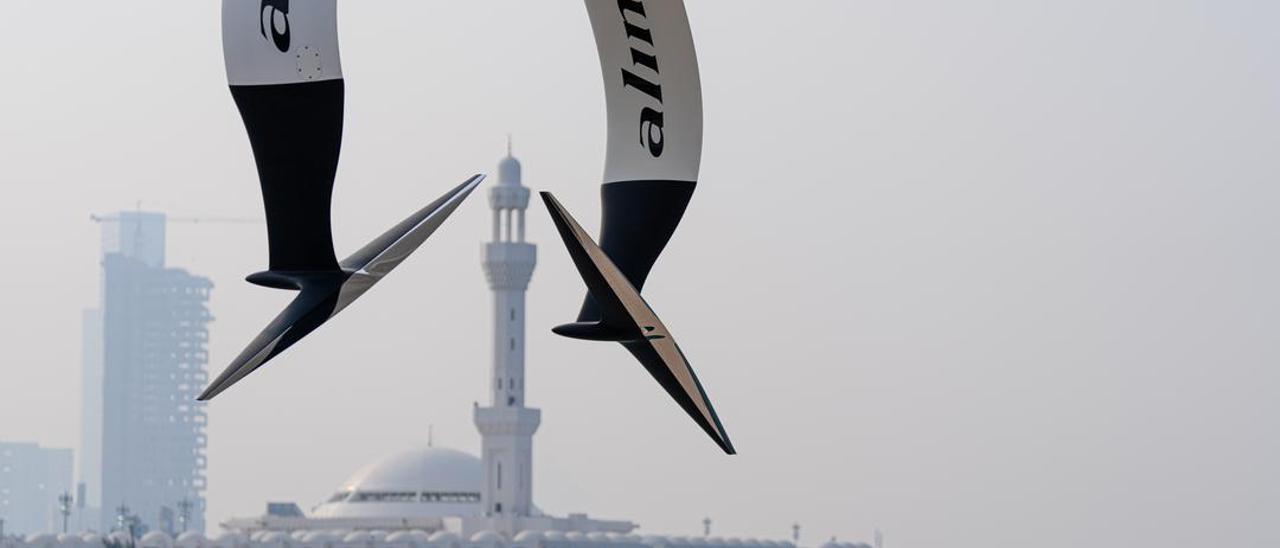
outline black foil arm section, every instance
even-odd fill
[[[636,289],[641,290],[649,273],[677,227],[693,194],[696,183],[681,181],[625,181],[602,185],[602,226],[600,247]],[[588,292],[578,317],[578,322],[589,322],[601,319],[601,311],[592,294]]]
[[[231,86],[231,91],[248,132],[259,176],[268,226],[271,271],[337,271],[338,265],[334,251],[330,220],[330,205],[342,139],[344,83],[341,79],[313,82],[269,85]]]

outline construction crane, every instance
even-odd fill
[[[138,219],[122,218],[120,214],[101,215],[91,214],[89,219],[99,225],[106,223],[116,223],[111,229],[118,227],[123,231],[129,231],[132,227],[134,233],[133,238],[126,243],[123,234],[120,235],[121,240],[116,242],[116,245],[130,245],[135,255],[141,258],[141,252],[145,247],[144,243],[145,235],[143,228],[144,223]],[[178,223],[196,225],[230,224],[249,225],[259,225],[264,223],[264,219],[258,218],[211,216],[179,216],[175,217],[162,214],[158,214],[150,221],[154,223],[156,217],[162,218],[164,225]],[[119,223],[133,223],[133,227]],[[163,250],[159,259],[163,261]],[[107,242],[104,238],[104,251]],[[160,244],[163,245],[163,239]]]
[[[165,216],[166,223],[209,224],[261,224],[265,222],[262,218],[241,217],[222,217],[212,216],[190,217],[181,217]],[[119,222],[120,218],[115,215],[100,216],[95,214],[90,214],[90,220],[96,223],[113,222]]]

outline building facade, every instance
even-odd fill
[[[102,468],[103,354],[103,328],[101,307],[82,311],[81,440],[77,457],[77,511],[76,520],[77,530],[95,529],[100,526]]]
[[[499,163],[498,180],[488,193],[493,214],[492,239],[483,245],[483,266],[493,299],[493,349],[490,381],[486,387],[488,405],[475,407],[474,420],[481,437],[481,457],[429,444],[381,458],[356,471],[327,498],[304,513],[297,503],[268,503],[266,514],[231,519],[221,524],[224,530],[211,538],[190,534],[173,539],[156,535],[139,543],[145,548],[176,546],[225,548],[796,548],[788,541],[700,536],[636,535],[637,524],[628,520],[601,520],[580,512],[556,515],[541,511],[533,502],[532,441],[541,419],[539,410],[525,406],[525,295],[536,261],[536,249],[525,238],[524,215],[531,193],[521,183],[521,165],[509,154]],[[868,548],[862,545],[830,544],[822,548]]]
[[[5,534],[33,534],[58,532],[62,530],[62,520],[59,497],[71,493],[73,466],[72,449],[43,448],[34,443],[12,443],[0,442],[0,519]]]
[[[310,513],[269,511],[259,517],[237,518],[222,524],[224,528],[249,537],[284,531],[299,537],[308,533],[394,531],[423,533],[415,538],[439,534],[438,539],[469,539],[476,535],[496,534],[508,539],[529,531],[559,531],[579,535],[626,535],[638,526],[631,521],[595,519],[580,512],[557,517],[544,513],[533,503],[533,437],[541,421],[540,410],[525,406],[525,296],[536,262],[536,246],[526,241],[525,213],[532,192],[522,184],[522,165],[509,153],[499,162],[497,183],[488,189],[493,218],[491,239],[482,246],[482,266],[492,294],[493,314],[491,376],[486,392],[488,405],[475,407],[473,417],[481,439],[480,457],[429,444],[382,458],[358,470],[327,499],[311,509]]]
[[[212,320],[207,304],[212,284],[208,279],[164,265],[164,214],[140,212],[124,212],[103,220],[102,297],[99,309],[85,313],[85,326],[83,458],[79,469],[90,513],[99,515],[92,529],[111,531],[132,518],[146,529],[173,533],[204,528],[206,417],[204,404],[194,401],[206,382],[208,323]]]
[[[482,437],[481,457],[486,471],[482,495],[483,515],[494,521],[493,527],[510,530],[515,527],[515,520],[532,515],[532,441],[541,419],[540,409],[525,407],[525,296],[536,262],[536,246],[525,241],[525,215],[531,193],[521,182],[521,166],[508,149],[508,155],[499,164],[498,183],[489,190],[489,201],[492,212],[492,240],[484,245],[483,267],[493,296],[494,333],[489,406],[474,409],[474,422]]]

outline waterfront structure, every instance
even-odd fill
[[[72,449],[45,448],[33,443],[0,442],[0,517],[6,534],[29,534],[61,532],[62,516],[59,511],[59,497],[71,492],[73,458]]]
[[[100,218],[103,246],[100,306],[84,313],[84,342],[82,452],[79,469],[86,515],[97,516],[82,527],[106,532],[120,527],[121,513],[136,518],[145,529],[173,532],[183,529],[204,530],[205,406],[194,400],[207,380],[207,324],[212,320],[207,304],[212,283],[182,269],[165,267],[165,215],[137,210]]]
[[[480,457],[460,451],[429,445],[384,457],[357,471],[327,499],[305,513],[295,504],[271,503],[265,515],[232,519],[222,524],[227,533],[212,544],[260,546],[283,542],[311,545],[376,547],[436,546],[443,548],[559,547],[590,548],[597,545],[627,545],[633,548],[733,547],[791,547],[787,543],[733,539],[692,539],[635,535],[638,524],[625,520],[601,520],[579,512],[557,517],[543,512],[533,503],[532,442],[541,419],[540,410],[526,406],[525,343],[525,295],[536,264],[536,247],[526,239],[524,215],[531,193],[522,183],[522,165],[509,153],[499,162],[497,183],[488,189],[493,222],[490,240],[483,245],[482,264],[492,294],[493,318],[491,378],[487,388],[488,405],[475,407],[473,417],[481,438]]]
[[[509,152],[499,165],[497,184],[489,189],[494,218],[491,240],[483,245],[482,265],[493,295],[493,350],[487,406],[475,408],[474,418],[481,435],[481,456],[430,444],[389,455],[357,470],[327,498],[307,510],[292,502],[270,502],[262,515],[231,519],[221,524],[222,531],[208,537],[196,531],[174,535],[151,530],[135,543],[142,548],[566,548],[797,548],[791,541],[708,536],[638,535],[638,524],[627,520],[601,520],[580,512],[557,516],[543,512],[533,503],[532,439],[541,417],[537,409],[526,407],[524,302],[536,261],[536,248],[526,240],[522,213],[530,195],[521,180],[521,165]],[[83,537],[40,536],[0,543],[0,548],[79,548],[102,541],[103,537],[91,535]],[[821,548],[870,548],[862,544],[831,542]],[[123,543],[130,539],[118,530],[106,538]]]
[[[473,417],[481,438],[481,456],[429,445],[385,457],[357,471],[328,498],[305,515],[276,504],[276,511],[257,517],[232,519],[222,526],[246,534],[275,531],[390,530],[417,530],[431,533],[451,532],[465,539],[482,532],[494,532],[509,538],[527,530],[626,534],[638,527],[632,522],[620,520],[598,520],[581,513],[560,517],[543,514],[533,503],[532,441],[541,418],[539,410],[525,406],[525,294],[536,264],[536,246],[526,240],[525,215],[531,192],[522,183],[522,166],[509,152],[499,163],[497,183],[488,189],[493,222],[490,242],[483,244],[482,265],[493,296],[493,340],[488,405],[475,407]]]

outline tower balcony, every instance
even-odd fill
[[[495,210],[525,210],[528,206],[531,194],[531,191],[527,187],[506,185],[499,185],[489,188],[489,200],[491,208]]]
[[[526,289],[531,278],[536,262],[536,247],[532,244],[521,242],[492,242],[485,244],[483,265],[490,287],[495,290],[518,289]]]
[[[475,407],[474,412],[474,422],[482,435],[503,435],[532,436],[540,425],[541,414],[539,409],[519,407]]]

